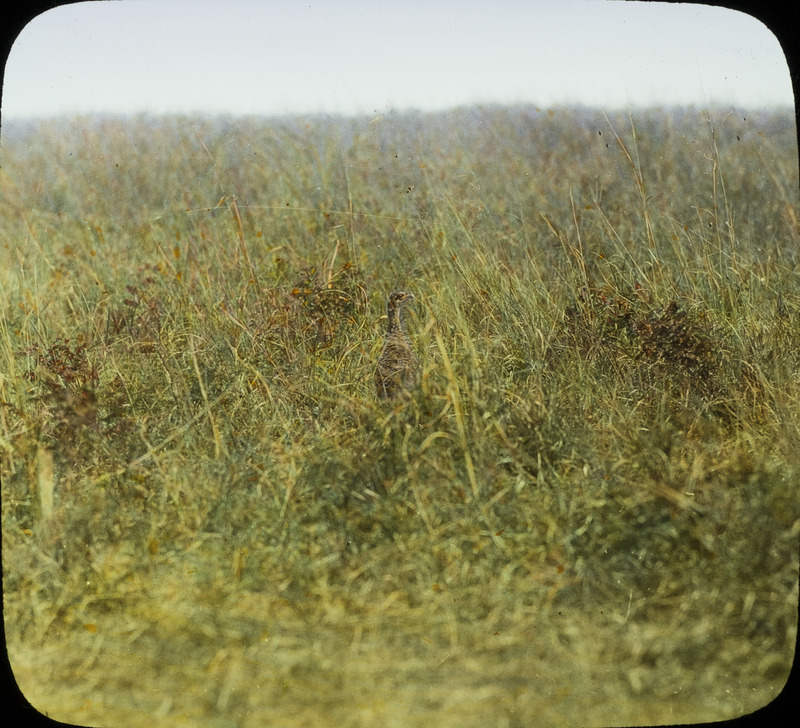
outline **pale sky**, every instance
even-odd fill
[[[532,103],[543,107],[577,102],[606,108],[680,104],[758,107],[794,104],[789,71],[778,40],[758,19],[726,8],[673,3],[543,0],[404,0],[389,3],[366,0],[100,0],[55,8],[33,19],[16,40],[8,59],[2,99],[4,119],[70,113],[172,113],[274,114],[293,113],[367,114],[412,108],[431,110],[473,103]]]

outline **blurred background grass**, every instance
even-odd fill
[[[798,154],[792,113],[660,109],[608,116],[594,109],[477,108],[348,119],[75,118],[3,125],[0,181],[0,372],[5,620],[12,666],[27,697],[57,719],[107,725],[306,725],[430,725],[597,724],[717,720],[757,708],[781,691],[792,661],[797,628],[798,478]],[[393,405],[378,404],[371,384],[387,294],[400,287],[418,297],[407,324],[424,369],[420,387]]]

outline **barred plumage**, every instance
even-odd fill
[[[402,391],[414,386],[419,381],[419,363],[403,327],[401,311],[404,306],[415,299],[413,294],[402,291],[394,291],[389,298],[387,308],[388,319],[384,345],[378,361],[375,376],[376,391],[379,398],[393,398]]]

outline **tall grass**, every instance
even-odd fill
[[[410,700],[409,724],[540,719],[559,723],[723,718],[758,707],[777,693],[788,675],[796,632],[799,445],[798,384],[800,293],[795,266],[798,226],[797,136],[789,113],[654,109],[626,117],[577,108],[542,111],[524,106],[349,119],[80,118],[7,125],[2,129],[0,371],[5,613],[12,659],[24,688],[51,714],[115,724],[175,719],[249,721],[328,714],[339,724],[359,725],[354,700],[391,716]],[[418,300],[408,325],[424,369],[420,386],[394,405],[379,404],[371,387],[387,294],[398,287],[412,290]],[[119,708],[129,662],[133,657],[155,702]],[[63,665],[89,649],[92,689]],[[89,689],[94,707],[82,715],[74,698]],[[572,693],[553,714],[553,695],[567,685]],[[535,687],[541,670],[554,677],[550,692]],[[334,664],[312,645],[327,642]]]

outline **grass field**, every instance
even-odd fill
[[[525,106],[350,119],[79,118],[4,125],[0,153],[0,438],[5,629],[14,673],[31,703],[59,720],[106,726],[557,726],[709,721],[754,711],[781,692],[792,662],[797,629],[800,447],[800,320],[798,152],[792,112],[670,109],[611,115],[590,109],[539,110]],[[371,376],[381,345],[387,295],[400,287],[416,294],[407,327],[422,366],[421,385],[393,403],[377,401]]]

